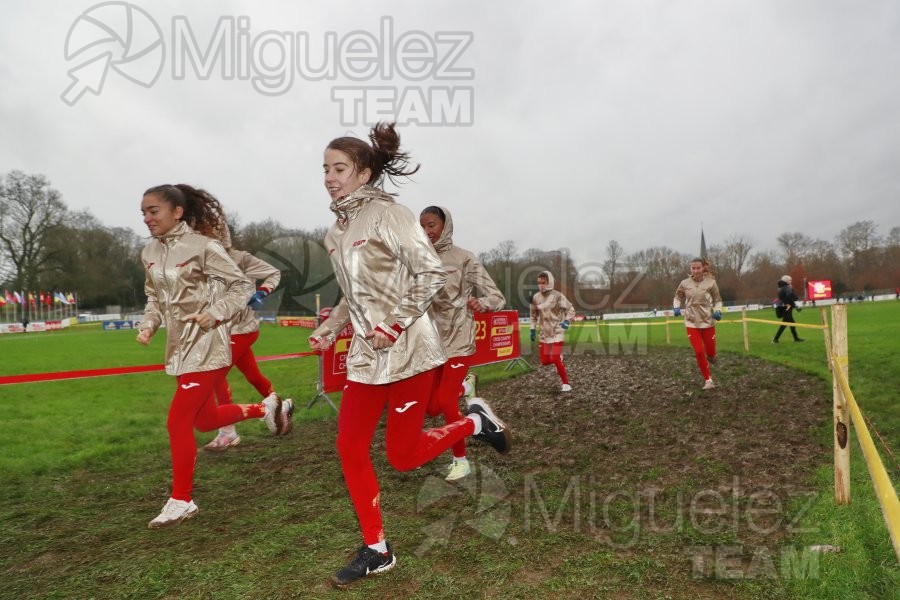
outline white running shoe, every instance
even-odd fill
[[[291,431],[292,427],[293,401],[290,399],[283,400],[274,392],[261,401],[266,408],[266,414],[263,419],[274,436],[285,435]]]
[[[292,416],[294,411],[294,404],[292,399],[289,398],[282,401],[282,422],[281,435],[287,435],[292,430],[293,424]]]
[[[715,388],[716,387],[712,379],[707,379],[704,384],[702,389],[705,390],[710,390]]]
[[[217,436],[210,442],[204,446],[204,450],[219,452],[227,450],[229,448],[239,445],[241,438],[236,432],[229,432],[222,430],[220,430]]]
[[[444,480],[449,481],[453,481],[461,479],[472,473],[468,459],[454,459],[448,469],[448,473]]]
[[[152,529],[173,526],[184,520],[189,519],[196,515],[199,509],[193,501],[187,502],[170,498],[169,499],[158,516],[149,522],[148,527]]]
[[[562,393],[563,392],[568,392],[572,391],[572,389],[571,385],[567,384],[562,384],[560,389]]]

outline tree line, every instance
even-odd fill
[[[803,281],[830,280],[834,297],[856,297],[880,291],[900,291],[900,226],[893,226],[886,236],[879,235],[877,225],[870,220],[856,222],[844,228],[834,241],[815,239],[801,232],[786,232],[777,237],[778,249],[754,251],[753,241],[748,236],[734,235],[723,242],[708,246],[707,254],[725,304],[769,303],[776,293],[776,283],[785,273],[792,277],[799,296],[803,297]],[[479,255],[479,259],[498,284],[513,308],[525,311],[536,288],[537,271],[547,269],[557,277],[560,290],[583,312],[590,314],[637,311],[670,307],[677,284],[688,275],[688,264],[698,253],[683,253],[665,246],[647,248],[628,253],[623,245],[615,239],[606,244],[603,261],[575,265],[566,249],[551,251],[529,249],[519,254],[513,241],[503,241],[496,247]]]
[[[81,308],[102,310],[115,305],[125,311],[141,309],[144,303],[144,271],[139,255],[148,238],[128,228],[106,227],[87,211],[70,211],[45,175],[12,171],[0,177],[0,289],[29,290],[75,289]],[[804,279],[831,279],[834,295],[863,293],[900,287],[900,226],[895,226],[883,237],[873,221],[859,221],[844,228],[834,241],[814,239],[801,232],[786,232],[777,237],[778,250],[754,252],[754,243],[748,236],[733,236],[721,243],[709,245],[708,252],[724,300],[737,302],[767,302],[774,294],[777,279],[789,273],[799,289]],[[669,307],[677,283],[687,275],[687,265],[692,256],[664,246],[628,251],[620,242],[611,240],[606,244],[603,261],[577,265],[567,249],[545,250],[533,248],[520,252],[513,241],[505,241],[478,256],[507,298],[509,307],[526,313],[539,271],[549,270],[557,280],[559,289],[585,314]],[[283,314],[313,314],[317,297],[322,307],[332,305],[340,298],[330,262],[322,246],[326,228],[308,230],[288,228],[271,219],[244,225],[237,214],[228,214],[234,247],[246,250],[282,270],[282,285],[266,306]]]

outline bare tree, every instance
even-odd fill
[[[808,236],[800,232],[787,232],[778,236],[777,240],[782,252],[784,265],[788,271],[801,263],[804,256],[808,255],[810,249],[813,244],[813,240]]]
[[[602,270],[607,279],[611,295],[612,295],[618,275],[620,271],[622,261],[624,258],[624,249],[618,241],[614,240],[610,240],[606,248],[606,253],[607,257],[602,266]]]
[[[885,239],[885,245],[888,247],[900,247],[900,226],[896,226],[891,229],[889,233]]]
[[[725,256],[728,263],[728,268],[739,278],[740,278],[747,264],[748,259],[753,246],[751,239],[744,236],[732,235],[725,241]]]
[[[518,252],[517,247],[515,242],[511,240],[507,240],[500,242],[497,247],[488,252],[492,262],[508,266],[512,264],[516,259]]]
[[[41,274],[49,268],[53,255],[46,243],[47,236],[62,224],[67,211],[59,192],[49,187],[50,183],[44,175],[30,175],[14,170],[5,177],[5,181],[0,180],[0,241],[7,259],[11,264],[3,275],[15,287],[30,289],[35,287]]]
[[[707,258],[715,272],[718,274],[730,273],[732,271],[731,260],[728,254],[727,248],[718,244],[713,244],[707,248]]]
[[[622,295],[628,294],[627,298],[616,299],[616,303],[645,304],[649,306],[665,306],[669,305],[678,282],[688,274],[688,265],[691,257],[664,246],[645,249],[628,256],[628,268],[640,276],[634,278],[633,282],[641,281],[630,290],[626,288]]]
[[[880,244],[880,240],[876,233],[877,227],[874,221],[869,220],[865,221],[859,221],[847,227],[840,232],[837,239],[837,245],[842,255],[846,259],[853,260],[859,255],[872,249]]]

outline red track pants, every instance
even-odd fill
[[[459,406],[459,399],[462,394],[462,384],[468,372],[468,364],[471,357],[463,356],[450,358],[445,364],[437,368],[438,373],[435,377],[434,389],[426,414],[431,417],[443,414],[447,424],[463,419]],[[453,444],[452,448],[454,457],[461,458],[466,457],[466,444],[464,438]]]
[[[203,431],[209,431],[247,419],[264,417],[265,410],[262,404],[237,404],[217,405],[213,398],[213,391],[218,383],[225,378],[228,366],[217,370],[183,374],[177,377],[178,386],[170,407],[167,422],[170,441],[173,474],[172,497],[178,500],[190,501],[197,450],[194,428]]]
[[[386,407],[388,412],[385,436],[387,459],[393,467],[401,471],[411,470],[428,462],[446,450],[456,442],[474,433],[474,425],[470,419],[464,418],[439,428],[423,430],[424,416],[430,402],[438,367],[401,381],[382,385],[372,385],[349,381],[344,389],[338,419],[337,449],[340,457],[345,481],[361,527],[364,541],[368,546],[385,540],[380,505],[380,491],[370,455],[371,445],[375,430]]]
[[[555,365],[558,374],[563,384],[569,383],[566,369],[562,361],[562,354],[564,343],[565,342],[545,343],[541,342],[539,345],[539,355],[542,366],[551,364]]]
[[[263,375],[259,369],[251,347],[259,337],[259,330],[243,334],[233,334],[231,337],[232,365],[237,367],[251,385],[259,392],[262,397],[266,397],[274,391],[270,380]],[[214,390],[219,405],[233,403],[231,391],[226,378],[223,377]]]
[[[711,379],[711,375],[707,356],[712,357],[716,356],[715,327],[703,328],[699,328],[687,327],[686,330],[692,347],[694,351],[697,364],[705,380]]]

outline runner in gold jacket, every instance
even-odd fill
[[[197,514],[198,508],[191,496],[197,449],[193,428],[208,431],[249,418],[264,418],[275,435],[290,432],[293,404],[274,397],[257,404],[236,404],[217,406],[212,394],[216,386],[224,378],[231,363],[230,339],[227,321],[243,309],[253,292],[253,287],[219,242],[208,237],[223,218],[218,200],[206,191],[181,184],[158,186],[145,191],[140,208],[152,239],[140,254],[146,271],[145,288],[147,303],[136,340],[146,346],[160,326],[166,324],[165,370],[177,378],[177,388],[170,407],[167,422],[170,441],[173,475],[172,492],[161,513],[148,524],[151,529],[174,525]]]
[[[476,322],[472,313],[501,310],[505,303],[505,298],[482,265],[470,251],[461,248],[453,243],[453,220],[449,210],[443,207],[432,206],[423,210],[420,216],[420,224],[437,252],[448,275],[447,282],[435,296],[432,306],[439,332],[446,348],[449,359],[441,368],[435,384],[435,391],[428,409],[429,416],[443,415],[447,423],[461,419],[459,399],[462,386],[467,397],[475,397],[477,379],[474,373],[468,375],[469,359],[475,352]],[[466,444],[464,439],[455,443],[452,448],[453,459],[449,465],[446,480],[453,481],[466,476],[472,471],[466,456]]]

